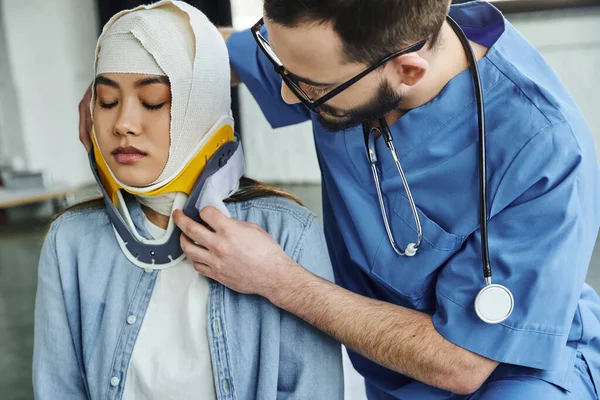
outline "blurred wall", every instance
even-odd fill
[[[14,84],[12,70],[8,56],[8,51],[5,30],[5,25],[1,17],[3,8],[2,2],[0,2],[0,165],[11,165],[14,158],[18,159],[25,160],[25,147],[21,133],[21,115],[19,106],[17,93]]]
[[[243,133],[243,142],[247,164],[247,172],[250,177],[270,182],[315,183],[320,182],[320,176],[310,122],[290,127],[273,130],[264,117],[259,107],[246,87],[241,85],[239,90],[241,119],[238,123]],[[237,29],[245,29],[255,24],[262,15],[262,0],[232,0],[233,26]]]
[[[543,55],[564,82],[577,102],[595,136],[596,148],[600,159],[600,113],[597,109],[600,105],[600,57],[600,7],[521,14],[512,14],[507,17],[515,26]],[[247,153],[248,171],[252,177],[266,181],[287,182],[318,182],[320,178],[311,131],[310,123],[275,130],[271,129],[248,91],[244,88],[241,94],[242,124],[245,134],[244,145]]]
[[[9,119],[19,117],[20,130],[9,127],[18,125],[16,121],[9,122],[7,130],[9,156],[22,154],[26,168],[34,170],[46,170],[54,179],[74,184],[90,181],[91,175],[88,171],[86,155],[77,138],[78,117],[77,106],[92,77],[92,69],[97,27],[93,0],[2,0],[1,22],[6,46],[2,59],[8,61],[8,66],[0,65],[0,82],[7,77],[5,70],[10,69],[16,94],[10,92],[10,87],[1,86],[0,104],[4,112],[9,114]]]
[[[600,100],[600,7],[576,9],[568,11],[553,11],[509,16],[510,22],[536,47],[555,70],[575,99],[587,122],[594,136],[597,153],[600,160],[600,115],[599,111]]]

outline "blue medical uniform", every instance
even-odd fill
[[[360,127],[336,133],[326,132],[302,105],[287,106],[280,97],[281,80],[247,31],[232,36],[228,43],[232,65],[252,93],[273,127],[281,127],[313,119],[314,137],[322,175],[324,226],[337,283],[353,292],[431,314],[435,328],[447,341],[501,363],[479,392],[471,396],[458,396],[426,385],[382,367],[354,353],[349,353],[355,367],[365,378],[370,399],[595,399],[600,385],[600,297],[584,282],[600,223],[600,176],[593,138],[575,102],[543,58],[492,5],[481,1],[452,6],[450,13],[471,40],[490,48],[479,64],[486,105],[488,160],[489,243],[495,282],[509,287],[515,298],[515,310],[505,322],[495,325],[483,323],[473,309],[474,298],[483,286],[478,215],[479,203],[478,131],[472,78],[468,69],[459,74],[430,102],[409,112],[390,128],[417,207],[423,230],[423,244],[414,258],[395,255],[386,235]],[[378,140],[379,169],[394,236],[402,249],[417,238],[411,208],[391,156],[382,141]]]

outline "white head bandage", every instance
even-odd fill
[[[154,58],[142,45],[140,41],[129,31],[124,33],[114,33],[105,35],[103,39],[102,45],[99,50],[96,74],[111,73],[129,73],[155,75],[166,75]],[[127,15],[122,18],[127,18]]]
[[[165,75],[169,78],[172,93],[169,158],[164,169],[156,181],[148,188],[132,188],[119,182],[122,186],[135,193],[142,202],[161,214],[170,215],[174,194],[151,197],[144,197],[144,191],[161,187],[172,181],[208,138],[207,134],[225,117],[231,117],[230,76],[228,53],[222,37],[215,26],[198,10],[184,2],[165,0],[154,4],[119,13],[106,24],[99,39],[96,54],[95,76],[102,73],[129,73]]]

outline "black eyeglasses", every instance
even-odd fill
[[[260,32],[260,30],[264,24],[264,19],[262,18],[250,29],[259,47],[274,66],[275,71],[280,75],[288,87],[305,106],[315,113],[317,108],[333,98],[388,61],[396,57],[421,50],[427,41],[423,40],[409,47],[394,53],[384,58],[349,80],[335,88],[316,100],[311,98],[300,86],[299,80],[288,73],[282,63],[272,49],[268,41]]]

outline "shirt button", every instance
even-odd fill
[[[226,379],[225,378],[222,382],[223,389],[226,395],[228,395],[230,393],[230,389],[228,380]]]
[[[146,268],[144,269],[146,273],[152,273],[153,271],[153,269],[151,268]]]
[[[110,381],[111,386],[115,387],[119,385],[120,381],[120,379],[119,378],[115,376],[116,377],[112,377]]]
[[[217,337],[221,335],[220,321],[217,319],[216,318],[213,322],[213,330],[216,337],[217,335]]]
[[[137,319],[136,316],[132,315],[130,315],[129,317],[128,315],[127,322],[130,326],[131,325],[135,323]]]

